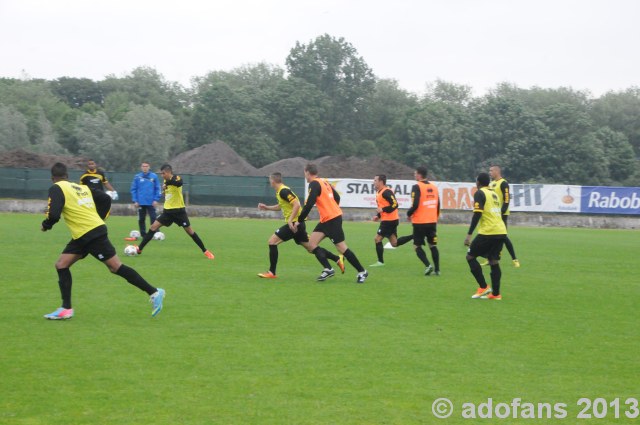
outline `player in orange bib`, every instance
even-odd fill
[[[401,245],[413,239],[414,244],[414,248],[418,257],[426,267],[424,274],[427,276],[431,275],[436,276],[440,276],[439,252],[437,246],[437,223],[440,212],[440,204],[437,186],[427,180],[427,168],[421,166],[416,168],[415,175],[417,182],[412,188],[411,196],[412,200],[412,205],[406,213],[413,225],[413,235],[399,237],[397,245]],[[432,254],[433,265],[431,265],[422,246],[425,245],[425,238]]]
[[[317,280],[322,281],[334,276],[335,272],[326,258],[325,250],[319,248],[319,244],[325,237],[329,237],[339,251],[358,272],[356,282],[364,283],[369,273],[364,269],[356,256],[347,246],[342,226],[342,212],[339,206],[340,197],[331,184],[324,179],[318,178],[318,170],[315,164],[310,163],[305,166],[305,179],[309,184],[309,188],[306,201],[296,223],[292,225],[292,231],[297,231],[298,225],[306,219],[313,206],[316,205],[320,216],[320,221],[311,234],[309,240],[309,250],[313,253],[324,268]]]
[[[374,222],[379,220],[380,224],[374,239],[377,257],[377,262],[368,267],[380,267],[385,265],[384,260],[384,249],[381,241],[386,237],[394,248],[397,244],[397,229],[399,222],[398,204],[394,192],[386,184],[387,180],[386,175],[379,174],[374,177],[374,186],[377,191],[376,199],[377,209],[376,208],[377,215],[373,217]]]

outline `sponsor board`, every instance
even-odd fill
[[[535,212],[595,213],[618,214],[640,214],[640,188],[592,187],[585,187],[573,185],[523,184],[510,184],[511,196],[510,211]],[[326,180],[334,187],[341,197],[340,206],[347,208],[376,208],[376,192],[372,179],[359,179],[331,178]],[[472,210],[473,197],[477,189],[475,183],[465,182],[433,182],[438,188],[442,210]],[[411,190],[416,181],[410,180],[387,180],[387,186],[393,190],[401,209],[408,209],[411,205]],[[305,194],[308,189],[308,183],[305,183]]]
[[[600,187],[582,186],[581,211],[585,213],[618,214],[623,214],[640,215],[640,188],[634,187]]]

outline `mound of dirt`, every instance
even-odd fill
[[[271,173],[278,172],[282,173],[283,177],[304,177],[304,166],[311,161],[301,157],[283,159],[267,165],[257,170],[262,176],[269,176]]]
[[[222,141],[218,141],[181,153],[169,162],[175,172],[182,174],[197,174],[227,176],[257,176],[264,175],[259,173],[257,169],[236,153],[232,148]]]
[[[377,174],[385,174],[390,179],[397,179],[414,180],[414,169],[398,162],[391,160],[377,157],[367,158],[352,157],[326,156],[311,161],[304,158],[299,157],[284,159],[265,166],[259,169],[258,172],[266,176],[273,172],[281,172],[284,177],[304,177],[304,168],[307,163],[312,162],[318,165],[319,175],[323,177],[371,179]]]
[[[274,172],[281,172],[284,177],[304,177],[304,166],[311,161],[318,166],[320,176],[331,178],[352,178],[371,179],[377,174],[386,174],[389,179],[399,179],[414,180],[413,168],[392,160],[375,157],[370,158],[327,156],[311,160],[300,157],[289,158],[280,160],[257,169],[239,155],[228,145],[220,140],[182,153],[178,155],[169,162],[176,173],[189,174],[228,176],[267,176]],[[84,170],[88,158],[34,153],[19,149],[0,153],[0,167],[25,168],[50,168],[55,162],[61,162],[65,164],[71,169]]]
[[[49,168],[58,162],[65,164],[69,169],[84,170],[88,159],[81,157],[66,156],[29,152],[22,149],[17,149],[0,153],[0,167],[21,168]]]

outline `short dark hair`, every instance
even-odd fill
[[[387,176],[383,174],[379,174],[375,176],[379,179],[377,180],[381,181],[381,182],[386,185],[387,180]]]
[[[160,167],[161,172],[167,170],[171,172],[172,172],[172,167],[167,162]]]
[[[317,166],[313,163],[308,163],[305,167],[305,171],[312,175],[318,175],[318,170]]]
[[[68,175],[67,166],[62,163],[58,162],[53,165],[51,169],[51,173],[52,177],[56,177],[63,178],[68,177]]]
[[[423,166],[420,166],[416,168],[415,171],[424,178],[426,178],[428,173],[427,167]]]
[[[477,177],[477,181],[482,187],[487,186],[489,185],[491,180],[489,174],[485,172],[480,172]]]
[[[273,181],[277,183],[281,183],[282,181],[282,173],[278,172],[273,172],[275,173],[271,173],[270,177]]]

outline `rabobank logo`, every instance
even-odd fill
[[[640,188],[634,187],[592,187],[586,186],[582,188],[581,207],[581,212],[586,213],[625,214],[640,215]]]

